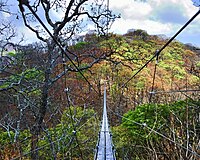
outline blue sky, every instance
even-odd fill
[[[195,7],[192,1],[190,0],[147,0],[144,2],[137,0],[123,0],[123,4],[121,0],[110,0],[110,8],[115,11],[121,14],[122,18],[116,21],[112,27],[112,32],[122,33],[126,33],[127,30],[131,28],[136,29],[141,29],[145,30],[150,34],[164,34],[169,37],[173,36],[178,30],[180,28],[197,12],[199,8]],[[176,38],[176,39],[184,43],[191,43],[195,45],[200,46],[200,15]],[[200,0],[196,0],[197,2]]]
[[[109,6],[111,10],[116,13],[121,13],[121,18],[116,20],[113,25],[110,31],[115,33],[122,34],[126,33],[128,29],[141,29],[145,30],[150,34],[164,34],[169,37],[173,36],[177,31],[181,27],[197,12],[199,8],[195,7],[191,0],[145,0],[141,1],[137,0],[109,0]],[[195,45],[200,46],[200,14],[176,39],[184,43],[191,43]],[[6,14],[4,14],[0,17],[6,20],[7,19],[11,19],[17,30],[18,36],[24,34],[27,44],[37,39],[31,31],[24,27],[24,25],[22,21],[12,17]],[[12,10],[16,12],[17,11],[18,3],[16,0],[8,0],[8,3],[12,5]],[[54,16],[60,16],[59,14]],[[199,0],[195,0],[198,2]]]

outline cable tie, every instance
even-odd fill
[[[155,53],[156,55],[156,64],[158,64],[159,56],[160,53],[158,49],[157,49]]]
[[[157,57],[156,60],[156,64],[158,64],[159,63]]]
[[[69,90],[69,88],[66,88],[65,87],[64,92],[68,92]]]
[[[145,123],[141,124],[145,127],[147,127],[147,124]]]
[[[152,94],[155,94],[157,92],[154,91],[152,91],[148,93]]]

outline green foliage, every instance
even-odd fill
[[[135,123],[146,124],[148,127],[153,128],[156,130],[165,125],[169,123],[169,120],[170,114],[177,114],[183,118],[184,111],[187,104],[183,101],[181,101],[169,105],[161,104],[145,104],[137,107],[134,111],[132,110],[128,111],[124,116],[122,124],[122,127],[124,127],[127,129],[128,129],[130,135],[136,138],[135,140],[139,139],[138,138],[137,136],[145,137],[149,134],[147,133],[146,133],[145,129],[139,125]]]
[[[24,76],[25,79],[28,80],[36,79],[40,81],[42,81],[44,78],[43,72],[40,70],[35,69],[37,68],[30,68],[32,69],[28,69],[21,73],[20,76]]]
[[[36,82],[40,82],[44,80],[44,75],[43,71],[39,70],[35,68],[30,68],[32,69],[28,69],[19,74],[13,75],[12,75],[5,80],[0,86],[1,89],[5,89],[9,87],[16,87],[21,84],[24,83],[32,83],[32,88]],[[41,91],[39,90],[41,89],[33,88],[31,90],[30,92],[30,87],[28,90],[24,89],[24,92],[28,92],[30,94],[40,95]]]
[[[59,155],[66,156],[64,157],[60,157],[65,159],[70,157],[67,157],[69,153],[70,153],[72,157],[77,158],[80,156],[80,152],[77,145],[78,145],[79,142],[79,146],[82,151],[83,155],[85,159],[88,159],[93,156],[93,150],[95,147],[97,138],[98,130],[98,122],[95,116],[95,114],[94,110],[90,109],[85,109],[85,110],[80,107],[71,107],[71,112],[70,109],[65,110],[61,119],[61,123],[56,125],[56,127],[47,129],[41,138],[39,142],[39,147],[46,146],[43,150],[40,150],[40,157],[44,159],[51,159],[52,152],[50,142],[53,142],[56,154],[59,158]],[[85,146],[84,142],[87,142],[87,146]],[[77,135],[77,139],[76,141],[76,137]],[[72,113],[72,118],[71,116]],[[76,127],[76,132],[75,130]],[[78,143],[77,142],[78,139]]]
[[[78,50],[82,49],[88,45],[90,43],[88,42],[80,42],[76,43],[73,47],[74,47],[74,49]]]
[[[87,69],[85,69],[81,71],[81,73],[80,72],[76,72],[76,76],[77,80],[82,80],[85,78],[80,74],[82,73],[85,77],[85,73],[87,72]],[[87,68],[88,66],[88,64],[86,63],[82,63],[79,67],[80,71],[82,68]]]
[[[174,67],[172,72],[174,73],[174,77],[176,77],[178,79],[183,79],[185,77],[186,73],[186,72],[183,67],[182,69],[180,66],[176,66]]]
[[[120,92],[119,87],[117,81],[115,84],[114,82],[111,86],[110,91],[110,97],[111,95],[113,99],[116,99],[118,94],[119,94],[119,90]]]
[[[153,62],[143,69],[141,74],[133,79],[126,87],[122,96],[121,86],[144,64],[154,55],[156,50],[160,48],[164,42],[160,39],[153,40],[145,31],[138,30],[127,36],[113,35],[107,40],[98,41],[97,35],[89,35],[87,42],[80,42],[71,47],[77,52],[81,53],[89,47],[93,43],[98,43],[99,51],[110,53],[113,54],[105,60],[93,67],[97,70],[90,69],[90,73],[86,68],[82,73],[91,80],[92,83],[100,82],[105,79],[110,84],[109,89],[109,96],[110,105],[118,103],[118,98],[123,96],[127,98],[125,102],[121,102],[119,110],[124,111],[132,107],[132,104],[140,103],[140,100],[146,101],[144,97],[147,91],[150,87],[149,83],[152,78],[153,70],[155,63]],[[129,159],[148,159],[149,157],[142,157],[146,150],[144,148],[148,146],[149,148],[158,146],[161,148],[160,144],[165,143],[162,138],[153,131],[157,131],[170,137],[172,134],[170,125],[174,125],[174,129],[173,134],[180,132],[180,128],[186,123],[185,119],[187,104],[185,100],[170,104],[146,104],[138,106],[133,110],[128,111],[124,116],[121,125],[112,128],[113,134],[113,139],[119,155],[124,155],[123,149],[127,154]],[[83,153],[84,159],[91,159],[96,144],[99,127],[99,123],[95,116],[94,110],[90,109],[84,109],[80,107],[71,107],[71,112],[68,108],[62,112],[62,116],[56,124],[50,124],[46,129],[42,131],[39,137],[38,147],[42,148],[39,152],[41,159],[53,159],[52,153],[55,153],[57,159],[69,159],[72,157],[77,160],[80,155],[77,140]],[[187,57],[196,55],[191,51],[186,51],[183,44],[178,42],[174,42],[160,53],[155,83],[155,88],[159,90],[165,87],[172,87],[174,79],[179,87],[186,87],[183,81],[187,75],[189,84],[199,85],[199,77],[188,74],[188,69],[192,61]],[[25,55],[28,53],[18,53],[10,52],[8,55],[17,59],[16,65],[20,68],[15,72],[16,74],[6,78],[5,82],[1,83],[0,88],[4,89],[10,86],[14,87],[26,96],[30,96],[34,100],[35,96],[41,97],[41,89],[44,79],[44,71],[34,68],[24,69],[23,63],[26,58]],[[24,129],[18,136],[18,141],[22,147],[23,153],[30,152],[31,139],[24,140],[31,136],[30,131]],[[5,146],[8,144],[13,143],[15,134],[13,131],[7,132],[0,130],[0,145]],[[83,83],[83,78],[78,71],[72,75],[77,81]],[[195,113],[200,113],[194,109],[189,110],[189,121],[192,119]],[[79,65],[80,69],[88,66],[87,61],[88,59],[84,59],[82,64]],[[194,60],[194,69],[200,67],[200,63]],[[71,94],[80,95],[74,89]],[[63,101],[59,101],[59,106],[63,106]],[[75,104],[80,103],[74,98],[73,100]],[[176,140],[179,141],[181,137],[176,136]],[[192,129],[191,122],[187,122]],[[186,137],[183,133],[183,142]],[[101,89],[101,83],[98,88]],[[90,78],[88,75],[92,75]]]
[[[122,126],[128,129],[129,133],[129,135],[134,137],[135,138],[134,140],[138,141],[138,138],[144,141],[146,136],[146,138],[150,138],[150,136],[148,136],[148,132],[141,126],[132,122],[134,121],[141,124],[145,124],[151,128],[155,128],[156,129],[158,128],[165,123],[167,123],[163,120],[169,115],[169,109],[168,107],[164,105],[146,104],[147,105],[138,106],[134,111],[130,111],[124,115],[126,117],[123,119]],[[128,121],[128,120],[132,120],[133,121]],[[156,138],[155,136],[154,138]]]
[[[83,153],[84,159],[90,159],[93,155],[93,150],[96,144],[99,127],[99,122],[96,117],[96,114],[93,109],[84,109],[80,107],[71,107],[71,114],[69,109],[65,110],[61,119],[61,123],[57,124],[56,126],[51,128],[47,128],[44,132],[41,133],[38,144],[38,148],[43,148],[39,150],[39,155],[41,159],[49,160],[53,158],[52,149],[52,145],[54,149],[54,152],[58,158],[63,159],[67,159],[70,157],[76,158],[80,157],[80,152],[78,148],[78,144]],[[30,152],[31,139],[30,138],[31,135],[29,130],[23,130],[25,131],[20,131],[16,142],[20,142],[22,152],[25,153]],[[0,149],[0,154],[7,147],[11,144],[15,144],[14,139],[15,133],[12,131],[7,132],[0,129],[0,146],[2,146]],[[72,117],[70,116],[72,113]],[[77,136],[77,141],[76,139]]]
[[[196,67],[200,68],[200,61],[198,62],[196,62]]]
[[[135,110],[131,110],[124,114],[121,125],[113,128],[113,139],[120,154],[123,154],[120,149],[124,148],[129,151],[129,155],[134,159],[137,153],[143,159],[146,153],[145,147],[151,144],[156,148],[156,146],[166,142],[164,138],[155,132],[158,132],[168,137],[172,134],[172,127],[175,132],[177,140],[178,141],[180,140],[178,136],[181,132],[183,140],[185,140],[184,133],[182,129],[186,122],[189,128],[193,131],[193,117],[196,116],[196,111],[192,110],[194,109],[186,109],[189,106],[199,106],[199,101],[184,100],[186,101],[180,101],[170,104],[146,104],[137,106]],[[186,115],[186,110],[188,110],[188,117],[189,121],[187,120]],[[142,146],[137,148],[133,146]]]
[[[29,151],[30,151],[30,132],[27,130],[19,131],[18,135],[16,137],[16,133],[13,131],[5,131],[1,129],[0,130],[0,155],[4,153],[4,154],[8,154],[10,153],[5,153],[7,149],[12,149],[10,150],[14,149],[17,153],[18,152],[16,148],[12,148],[19,142],[20,142],[20,147],[21,151],[23,151],[25,153]],[[1,159],[1,155],[0,157]]]
[[[145,80],[144,79],[142,80],[141,78],[140,81],[139,79],[135,85],[136,89],[143,89],[145,86]]]
[[[178,78],[176,79],[181,79],[185,78],[186,73],[187,74],[184,67],[181,67],[185,64],[184,63],[183,61],[179,61],[175,63],[174,64],[175,60],[176,59],[172,59],[171,63],[168,59],[168,62],[164,61],[160,61],[158,65],[160,67],[164,69],[170,73],[169,75]]]
[[[13,50],[13,52],[8,52],[7,55],[11,57],[15,57],[16,54]]]
[[[5,146],[3,145],[11,143],[14,141],[14,132],[12,131],[8,131],[6,132],[2,130],[0,130],[0,142],[1,146]]]

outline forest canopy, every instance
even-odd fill
[[[78,1],[50,1],[46,0],[34,1],[18,0],[19,13],[16,14],[9,10],[6,3],[0,2],[0,12],[4,12],[21,19],[26,27],[35,35],[39,41],[28,44],[22,44],[23,37],[17,42],[13,40],[16,36],[15,29],[11,22],[4,21],[0,26],[0,106],[0,159],[93,159],[99,131],[103,105],[103,89],[106,85],[107,93],[108,118],[110,122],[117,159],[173,159],[198,159],[200,152],[199,140],[200,130],[199,120],[200,106],[200,55],[199,48],[189,44],[184,44],[175,39],[169,43],[161,53],[157,54],[159,50],[169,41],[168,37],[161,35],[150,35],[147,31],[140,29],[130,29],[126,34],[117,34],[109,32],[111,25],[119,16],[110,11],[104,0],[90,2],[86,0]],[[83,33],[87,23],[94,25],[95,29]],[[60,13],[64,13],[62,18],[56,19],[52,17],[52,12]],[[42,17],[38,16],[39,12],[43,13]],[[35,25],[37,20],[40,25]]]

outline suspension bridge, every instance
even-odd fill
[[[107,114],[106,99],[106,87],[104,84],[104,96],[103,111],[101,127],[101,129],[99,133],[99,136],[96,148],[96,152],[95,155],[94,160],[115,160],[115,153],[114,146],[112,142],[112,135],[109,126]]]
[[[116,160],[114,146],[112,140],[112,136],[109,125],[108,120],[107,114],[106,95],[106,86],[104,86],[104,96],[103,111],[101,125],[98,139],[95,152],[94,160]],[[175,37],[183,31],[197,16],[200,12],[199,10],[179,31],[159,50],[155,52],[155,55],[148,60],[137,72],[133,75],[123,84],[122,88],[134,78],[139,73],[154,59],[159,56],[160,52],[170,44],[175,38]],[[55,39],[51,33],[45,25],[40,18],[34,11],[31,7],[32,6],[27,6],[29,9],[44,28],[50,36],[55,42],[61,50],[63,56],[64,54],[76,69],[88,83],[92,88],[93,88],[91,84],[69,56],[68,55],[65,50],[59,42]],[[134,121],[132,122],[136,124],[145,127],[151,131],[155,133],[177,145],[178,144],[180,148],[181,147],[188,150],[189,151],[194,154],[193,151],[186,148],[181,145],[180,145],[167,137],[149,127]],[[152,85],[152,88],[151,93],[154,93],[154,85]],[[153,83],[155,78],[155,74],[154,73]],[[39,149],[46,147],[44,146]],[[68,49],[66,51],[70,52]],[[65,67],[64,70],[65,72]],[[156,72],[156,67],[155,70]],[[22,154],[25,155],[27,154]]]

